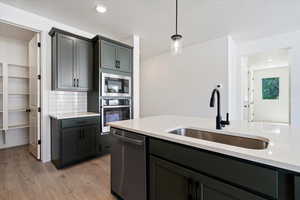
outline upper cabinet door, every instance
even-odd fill
[[[116,66],[117,70],[119,70],[125,72],[131,72],[132,61],[131,56],[131,49],[119,46],[118,45],[117,50]]]
[[[112,44],[105,41],[101,41],[101,67],[109,69],[114,70],[116,65],[116,46]]]
[[[101,67],[107,69],[128,73],[132,72],[132,49],[128,47],[122,46],[118,43],[111,42],[109,41],[101,40],[101,51],[100,49],[101,55]]]
[[[76,70],[75,69],[75,56],[76,40],[75,38],[60,34],[58,34],[58,39],[57,44],[58,48],[56,49],[58,50],[57,55],[58,59],[57,60],[57,71],[56,75],[57,87],[60,89],[64,89],[69,90],[73,88],[75,83],[74,76]]]
[[[93,48],[92,43],[84,40],[77,40],[76,47],[77,54],[76,55],[77,76],[76,85],[81,91],[87,91],[91,89],[92,89],[92,82],[93,78],[92,74],[93,64]]]

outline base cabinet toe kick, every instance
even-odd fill
[[[249,161],[188,146],[150,137],[120,129],[112,128],[111,133],[116,136],[112,145],[116,147],[112,156],[112,174],[120,165],[119,161],[125,158],[125,163],[121,161],[122,173],[126,175],[119,179],[112,179],[113,193],[122,199],[127,200],[164,200],[168,199],[177,200],[300,200],[300,176],[296,173],[278,168]],[[138,195],[135,199],[134,190],[131,186],[135,186]],[[125,183],[130,187],[123,189],[119,187]],[[120,142],[126,144],[125,146],[120,146]],[[127,193],[124,198],[124,193]]]

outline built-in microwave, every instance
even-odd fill
[[[102,96],[105,97],[113,97],[111,96],[117,97],[115,96],[124,97],[130,97],[131,95],[131,78],[130,76],[126,76],[118,75],[114,74],[102,73]]]
[[[106,99],[102,99],[101,114],[102,127],[101,128],[102,135],[105,134],[109,133],[111,127],[107,125],[107,123],[117,121],[126,120],[131,119],[132,115],[131,99],[125,99],[127,98],[119,99],[115,99],[110,98]]]

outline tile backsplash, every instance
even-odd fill
[[[66,113],[79,112],[86,112],[87,110],[87,93],[85,92],[75,92],[55,91],[50,91],[49,100],[49,108],[50,114],[54,115]]]

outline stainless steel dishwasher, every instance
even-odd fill
[[[111,153],[111,189],[113,193],[125,200],[147,200],[146,187],[146,137],[138,134],[117,129],[111,128],[112,139],[113,138]]]

